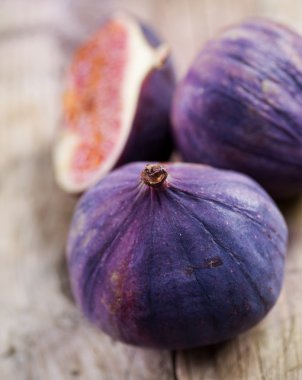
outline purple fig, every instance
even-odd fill
[[[63,113],[63,121],[54,150],[54,163],[57,182],[65,190],[72,193],[82,192],[95,183],[113,168],[127,162],[139,160],[165,160],[169,158],[172,148],[169,114],[175,81],[168,47],[157,38],[152,31],[130,15],[118,13],[108,17],[99,30],[77,50],[70,67],[64,96]]]
[[[267,193],[255,182],[244,175],[196,164],[173,163],[162,166],[158,164],[132,163],[115,170],[86,192],[79,201],[71,226],[67,250],[68,264],[73,293],[77,303],[87,318],[115,339],[131,344],[176,349],[206,345],[226,340],[252,327],[264,317],[275,303],[282,284],[287,238],[287,227],[279,211]]]
[[[173,106],[173,121],[176,143],[186,161],[210,164],[217,167],[239,171],[254,177],[274,198],[287,198],[302,192],[302,37],[287,28],[269,21],[254,19],[226,29],[216,38],[206,44],[204,48],[197,56],[186,75],[177,88]]]

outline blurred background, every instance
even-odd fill
[[[81,379],[115,380],[206,379],[301,379],[302,347],[301,288],[300,284],[299,253],[302,244],[299,229],[302,223],[301,201],[288,217],[292,233],[291,258],[289,262],[285,289],[277,306],[267,320],[249,333],[229,343],[208,349],[179,352],[162,352],[129,347],[116,343],[86,324],[76,311],[69,290],[64,257],[66,233],[76,199],[65,194],[57,188],[54,182],[51,163],[51,146],[61,115],[61,93],[65,69],[75,48],[99,26],[103,16],[113,10],[129,10],[150,24],[171,47],[178,78],[183,75],[193,57],[208,38],[214,35],[220,28],[249,16],[264,16],[284,23],[302,33],[302,0],[297,0],[110,0],[0,0],[0,241],[0,380],[27,379],[40,380]]]

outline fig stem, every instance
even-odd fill
[[[165,168],[159,164],[147,164],[143,170],[141,174],[141,178],[143,182],[147,185],[151,187],[158,187],[162,185],[165,181],[167,177],[168,174]]]
[[[157,49],[156,54],[157,62],[156,67],[159,68],[163,67],[167,61],[169,57],[170,52],[170,48],[167,44],[163,44]]]

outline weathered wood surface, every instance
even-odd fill
[[[55,185],[51,165],[51,145],[55,130],[60,119],[60,98],[63,74],[73,48],[97,26],[103,14],[118,8],[129,9],[154,25],[172,46],[178,74],[182,75],[191,59],[205,40],[216,32],[218,28],[250,15],[264,15],[288,23],[302,32],[302,1],[254,0],[148,0],[107,1],[53,0],[1,0],[0,7],[0,211],[0,379],[58,380],[62,379],[135,380],[165,380],[264,379],[297,380],[302,379],[302,252],[302,199],[284,206],[291,234],[285,285],[280,300],[270,315],[258,327],[230,342],[210,348],[173,353],[129,347],[113,341],[87,324],[76,311],[69,290],[64,258],[64,247],[67,231],[75,200],[61,192]]]

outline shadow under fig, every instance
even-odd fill
[[[297,227],[299,215],[302,214],[302,196],[297,196],[286,200],[278,201],[276,202],[287,223],[289,235],[288,238],[288,243],[289,249],[297,238],[297,234],[300,235],[300,231]]]

